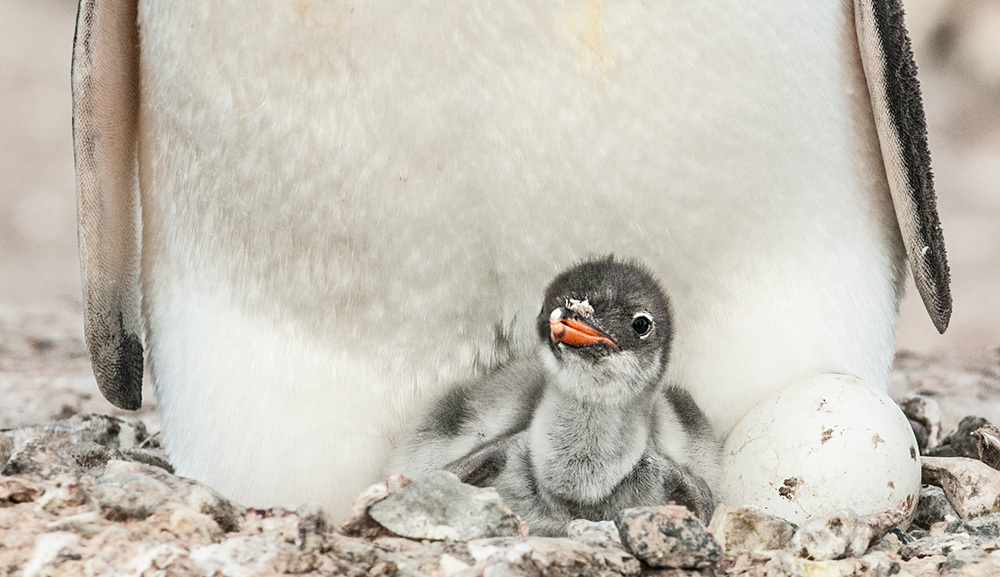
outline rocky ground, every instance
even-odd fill
[[[155,412],[155,400],[151,387],[144,389],[144,407],[137,412],[120,411],[103,399],[97,388],[83,338],[82,309],[80,304],[72,301],[57,301],[43,306],[0,306],[0,428],[50,422],[82,412],[97,412],[138,418],[153,431],[159,431],[159,421]]]
[[[159,427],[150,390],[143,410],[126,419],[88,413],[109,412],[94,383],[81,334],[78,306],[68,303],[60,307],[0,309],[0,428],[0,550],[0,575],[279,575],[283,574],[412,575],[632,575],[656,573],[674,575],[1000,575],[1000,470],[1000,432],[988,424],[1000,421],[994,402],[1000,385],[1000,355],[980,364],[902,353],[893,372],[891,393],[903,404],[920,439],[926,484],[914,524],[905,532],[888,530],[899,519],[892,514],[863,518],[843,512],[796,527],[752,509],[720,510],[708,529],[677,507],[630,510],[613,524],[577,523],[565,539],[531,537],[491,491],[475,490],[445,476],[412,482],[396,477],[362,495],[348,523],[339,526],[313,506],[294,509],[246,509],[196,482],[174,476],[155,434]]]
[[[493,490],[464,485],[451,473],[437,472],[413,480],[394,475],[358,497],[348,521],[337,525],[320,509],[306,505],[293,509],[249,509],[192,480],[174,476],[155,437],[137,420],[81,413],[49,425],[0,430],[0,575],[24,576],[129,575],[139,576],[360,575],[500,576],[515,575],[860,576],[1000,575],[1000,473],[978,457],[1000,463],[1000,430],[984,422],[963,421],[964,428],[936,444],[939,456],[924,457],[924,486],[913,523],[905,532],[895,528],[904,514],[895,510],[862,517],[845,510],[795,526],[752,508],[719,508],[708,528],[683,507],[671,505],[627,509],[613,522],[572,521],[564,538],[533,537]]]

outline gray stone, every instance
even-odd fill
[[[976,535],[989,539],[1000,539],[1000,513],[990,513],[971,520],[967,523]]]
[[[144,424],[132,420],[104,415],[81,413],[64,420],[45,425],[32,425],[11,429],[0,430],[0,435],[12,439],[14,450],[23,440],[42,439],[48,443],[68,446],[90,441],[105,447],[123,450],[137,446],[150,438]],[[6,457],[1,453],[0,457]]]
[[[795,552],[805,557],[820,561],[862,556],[873,541],[881,537],[871,525],[851,511],[837,511],[830,514],[808,520],[797,530],[792,540],[792,547]]]
[[[110,520],[119,521],[144,519],[162,509],[177,506],[189,507],[214,519],[222,530],[227,532],[236,530],[244,509],[206,486],[191,480],[169,474],[161,469],[140,463],[120,461],[110,461],[106,466],[102,475],[96,479],[92,494],[100,506],[103,515]]]
[[[973,563],[977,563],[986,557],[986,552],[980,549],[960,549],[949,552],[946,560],[945,567],[950,570],[958,569],[967,564]]]
[[[973,436],[973,432],[990,423],[983,417],[967,416],[961,420],[956,430],[945,437],[938,446],[927,450],[925,455],[935,457],[964,457],[978,460],[979,455],[978,440]]]
[[[697,569],[709,566],[719,557],[722,549],[698,518],[685,507],[673,505],[642,507],[627,509],[621,513],[618,526],[623,544],[628,551],[652,567]]]
[[[564,538],[529,537],[525,538],[501,538],[476,540],[468,542],[468,549],[474,561],[474,569],[468,575],[482,575],[492,577],[508,575],[520,575],[564,577],[577,577],[633,576],[641,573],[642,567],[639,561],[619,547],[594,546],[574,539]]]
[[[991,424],[987,424],[971,433],[977,442],[978,458],[989,466],[995,469],[1000,469],[1000,430]]]
[[[897,530],[893,530],[885,535],[875,544],[870,546],[868,550],[869,554],[874,552],[891,553],[897,553],[904,543],[905,535],[905,534]],[[905,542],[912,542],[911,538]]]
[[[753,506],[733,507],[724,505],[717,508],[708,529],[724,551],[755,551],[783,549],[790,544],[796,529],[795,525],[781,518],[766,513]]]
[[[104,516],[110,520],[115,521],[142,520],[152,515],[173,498],[173,488],[163,480],[138,472],[121,472],[112,470],[98,478],[92,493],[100,505]]]
[[[943,533],[965,533],[987,539],[995,539],[1000,538],[1000,513],[992,513],[966,521],[955,517],[944,522]]]
[[[922,395],[911,395],[906,398],[898,401],[897,403],[904,414],[910,422],[918,441],[918,446],[922,454],[928,449],[934,449],[940,442],[942,414],[941,409],[937,401],[930,397]]]
[[[348,517],[341,527],[342,532],[347,535],[365,537],[373,539],[388,534],[387,530],[370,517],[369,512],[372,505],[387,498],[395,493],[400,488],[410,483],[411,479],[398,473],[388,476],[385,481],[371,485],[358,496],[353,502]]]
[[[927,529],[934,524],[945,520],[949,517],[958,518],[958,514],[947,498],[942,488],[931,485],[925,485],[921,489],[915,514],[912,525],[920,528]]]
[[[144,425],[138,421],[93,414],[79,414],[70,418],[47,425],[35,425],[0,431],[0,473],[5,475],[34,474],[44,477],[51,477],[61,474],[99,474],[104,465],[111,460],[133,460],[144,461],[169,469],[165,454],[148,434]]]
[[[47,478],[69,473],[76,473],[78,469],[72,456],[65,455],[54,447],[47,444],[45,440],[37,438],[33,438],[17,445],[9,452],[3,466],[0,470],[0,475],[35,475]]]
[[[923,457],[922,462],[922,482],[942,487],[948,500],[962,518],[968,520],[997,510],[1000,505],[1000,472],[977,460],[959,457],[950,458],[938,457]]]
[[[501,500],[495,489],[475,487],[461,483],[454,474],[444,471],[432,471],[399,488],[394,494],[371,505],[367,511],[372,519],[394,534],[415,539],[427,539],[465,541],[482,538],[521,535],[520,521]]]
[[[984,549],[988,547],[992,549],[996,547],[996,541],[965,533],[941,533],[928,535],[911,543],[902,546],[899,551],[900,557],[904,560],[909,560],[914,558],[944,556],[955,550],[964,549]]]
[[[951,533],[958,533],[977,534],[977,531],[967,522],[957,517],[949,521],[940,522],[944,525],[943,529],[939,529],[940,524],[935,524],[932,528],[934,534]]]

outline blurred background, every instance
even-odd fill
[[[70,67],[76,8],[76,0],[0,0],[0,354],[0,405],[8,409],[40,401],[19,381],[18,390],[4,373],[40,355],[79,367],[79,376],[69,387],[98,398],[89,400],[97,410],[109,411],[110,406],[99,400],[82,350],[81,286],[77,252],[76,219],[71,128]],[[954,314],[946,336],[937,335],[911,282],[899,323],[898,348],[970,362],[992,358],[1000,345],[1000,196],[996,189],[1000,179],[1000,0],[906,0],[907,20],[920,70],[939,205],[951,268]],[[27,332],[41,336],[15,339],[12,335],[25,323],[38,325]],[[38,387],[53,380],[40,368]]]

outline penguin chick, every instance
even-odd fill
[[[594,520],[614,519],[623,508],[676,502],[687,506],[706,521],[714,506],[710,487],[719,475],[720,448],[705,417],[685,390],[660,386],[669,357],[672,329],[669,302],[658,282],[641,266],[609,257],[582,262],[557,276],[548,286],[536,324],[540,343],[537,356],[517,361],[482,378],[457,385],[437,400],[393,469],[410,475],[436,468],[449,469],[469,484],[495,487],[509,507],[527,522],[535,535],[562,535],[568,522],[578,517]]]

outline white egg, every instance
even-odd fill
[[[725,443],[719,501],[731,505],[754,505],[769,513],[799,524],[810,517],[844,509],[864,514],[892,508],[905,513],[904,528],[908,525],[915,511],[921,480],[920,457],[911,427],[896,403],[883,392],[858,379],[844,375],[824,374],[794,384],[756,406],[737,423]]]

